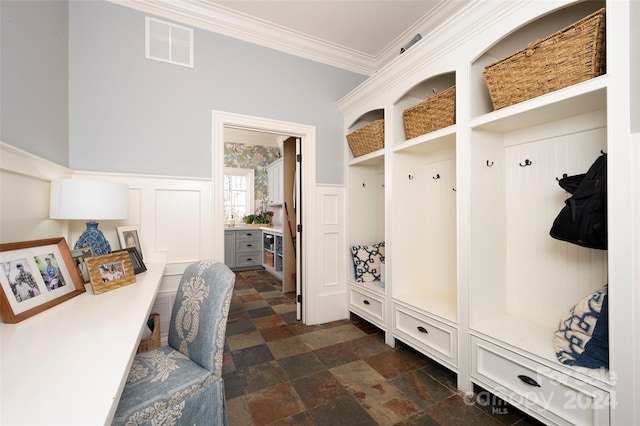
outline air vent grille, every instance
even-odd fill
[[[192,68],[194,63],[193,54],[193,29],[157,19],[156,18],[146,17],[145,22],[145,58],[159,61]]]

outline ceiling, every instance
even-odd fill
[[[448,19],[473,0],[221,0],[108,0],[115,3],[178,22],[229,36],[369,76],[399,55],[401,48],[407,45],[418,33],[424,38],[426,34],[445,24]]]

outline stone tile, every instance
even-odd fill
[[[274,327],[260,329],[260,332],[266,342],[283,339],[294,335],[290,329],[288,325],[284,324],[282,325],[278,325]]]
[[[422,366],[422,365],[411,359],[399,355],[394,351],[385,351],[364,359],[365,361],[388,380],[399,376],[403,374],[417,369]]]
[[[376,335],[369,335],[364,337],[345,342],[344,343],[344,347],[353,353],[359,358],[366,358],[386,351],[390,351],[392,348],[385,344],[383,340],[379,339]]]
[[[360,387],[360,389],[351,393],[377,422],[380,425],[393,425],[406,419],[418,413],[421,409],[411,401],[401,392],[388,382],[382,382],[370,387]]]
[[[272,341],[266,343],[271,352],[276,359],[278,359],[302,353],[312,349],[302,340],[300,336],[293,336],[288,338]]]
[[[265,342],[261,334],[257,331],[248,332],[234,335],[228,337],[227,341],[231,351],[234,351],[262,344],[266,343]]]
[[[257,426],[263,426],[305,411],[305,406],[291,384],[287,382],[275,385],[257,392],[249,394],[245,396],[248,407],[252,417],[253,423]]]
[[[377,424],[376,422],[362,406],[351,396],[344,397],[335,399],[327,403],[318,406],[310,410],[310,413],[317,426],[345,426],[346,423],[350,426],[372,426]]]
[[[280,298],[282,297],[282,293],[279,291],[275,289],[272,289],[272,291],[264,292],[262,293],[262,297],[265,299],[273,299]]]
[[[249,316],[244,309],[243,307],[241,310],[231,311],[229,312],[228,317],[228,323],[233,322],[239,321],[240,320],[245,319],[249,320],[251,318]]]
[[[267,328],[271,328],[275,326],[286,325],[286,324],[279,315],[274,315],[268,316],[256,318],[253,319],[255,326],[260,330]]]
[[[422,368],[435,379],[455,392],[457,389],[457,374],[443,366],[435,362]]]
[[[254,346],[236,351],[232,351],[235,367],[239,370],[244,369],[250,366],[259,364],[273,360],[274,358],[271,352],[267,346],[264,344],[262,345]]]
[[[294,333],[294,334],[299,335],[309,333],[320,330],[326,329],[327,327],[321,324],[313,325],[307,325],[301,322],[297,322],[289,325]]]
[[[249,302],[262,300],[262,295],[253,289],[251,291],[247,290],[246,289],[246,294],[243,294],[238,296],[241,302],[244,304]]]
[[[288,298],[280,294],[278,297],[275,297],[266,299],[266,301],[271,306],[284,304],[289,305],[291,304],[291,300]]]
[[[332,368],[329,370],[347,390],[351,393],[365,389],[381,383],[385,382],[385,378],[381,375],[364,361],[362,359],[357,361]]]
[[[226,331],[226,335],[227,337],[243,333],[254,331],[256,330],[254,323],[249,319],[239,319],[241,320],[231,321],[227,322]]]
[[[466,426],[470,425],[479,426],[501,426],[500,422],[488,415],[479,408],[474,405],[464,401],[463,398],[456,394],[445,400],[426,410],[426,413],[442,425],[453,426]]]
[[[355,327],[350,324],[349,324],[329,329],[323,329],[300,335],[301,339],[308,344],[310,348],[315,349],[350,340],[363,336],[363,333]]]
[[[289,304],[283,304],[273,305],[272,308],[277,314],[294,313],[294,319],[297,308],[295,303],[291,303]]]
[[[268,426],[316,426],[316,424],[313,420],[310,413],[304,412],[277,421],[269,424]]]
[[[325,364],[327,368],[332,368],[344,364],[358,360],[358,357],[345,347],[345,343],[339,343],[314,350],[314,352],[319,359]]]
[[[256,308],[258,309],[247,310],[247,312],[252,319],[269,316],[272,316],[276,315],[275,311],[269,306],[265,306],[267,307]]]
[[[289,379],[292,380],[320,371],[325,370],[326,366],[319,360],[313,352],[305,352],[303,353],[284,358],[279,358],[278,363]]]
[[[240,395],[240,397],[231,398],[227,398],[227,409],[229,424],[229,426],[249,426],[253,425],[252,419],[244,397]]]
[[[272,361],[264,363],[250,366],[238,373],[244,378],[245,389],[247,393],[252,393],[271,386],[288,381],[288,379],[285,373],[276,361]]]
[[[225,396],[227,400],[240,396],[244,395],[244,391],[245,387],[244,377],[240,374],[236,372],[231,372],[233,373],[223,374],[223,378],[225,391]]]
[[[294,309],[288,312],[279,313],[281,317],[286,323],[290,324],[294,324],[298,323],[296,310],[294,305]],[[286,305],[276,305],[276,307],[279,306],[288,306]]]
[[[423,409],[429,408],[453,395],[454,392],[437,381],[423,370],[415,370],[391,380],[390,383],[392,384],[407,396],[410,400]]]
[[[270,306],[265,300],[261,299],[259,300],[258,300],[247,302],[243,304],[243,308],[247,311]],[[249,316],[248,312],[247,315]]]
[[[324,370],[292,381],[292,384],[307,408],[312,408],[330,401],[334,399],[350,395],[333,375],[328,371]]]

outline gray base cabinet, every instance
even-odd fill
[[[225,263],[229,268],[237,270],[244,269],[251,269],[262,266],[261,247],[261,238],[262,232],[258,229],[227,229],[225,232]]]

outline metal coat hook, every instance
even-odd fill
[[[456,188],[455,187],[451,189],[454,190],[452,191],[456,192]]]
[[[520,167],[532,166],[532,162],[528,159],[526,159],[524,163],[525,164],[519,163]]]
[[[567,173],[565,173],[562,175],[562,179],[566,178],[568,177]],[[555,177],[556,181],[560,181],[561,179],[557,177],[556,178]]]
[[[437,174],[431,178],[435,180],[440,179],[440,175],[438,174]]]
[[[492,160],[491,163],[488,159],[486,162],[487,167],[491,167],[495,164],[494,163]]]
[[[366,183],[363,182],[362,185],[363,189],[364,188],[366,187]]]
[[[409,180],[413,180],[414,178],[414,176],[410,174],[408,176]]]
[[[600,151],[602,155],[603,153],[603,155],[607,153],[605,152],[601,149]]]

